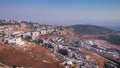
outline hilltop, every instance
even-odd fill
[[[84,34],[89,35],[97,35],[95,34],[99,35],[103,35],[108,34],[113,32],[114,30],[101,26],[89,25],[73,25],[69,26],[66,27],[70,27],[73,28],[73,29],[76,34],[79,34],[86,35]]]

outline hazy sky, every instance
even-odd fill
[[[51,24],[69,25],[74,24],[87,24],[104,25],[120,25],[120,0],[0,0],[0,19],[7,19],[20,20],[33,21],[42,23]]]

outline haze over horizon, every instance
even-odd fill
[[[18,20],[33,21],[48,24],[68,25],[77,24],[83,24],[98,25],[113,26],[120,25],[120,0],[0,0],[0,19],[7,19]]]

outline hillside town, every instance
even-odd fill
[[[30,45],[32,46],[28,46],[31,44],[35,44],[44,48],[50,51],[50,53],[54,54],[60,61],[59,60],[59,65],[62,66],[64,67],[62,68],[119,68],[120,62],[120,47],[115,48],[117,47],[111,46],[113,45],[109,43],[101,40],[95,39],[79,39],[72,28],[67,28],[64,26],[50,25],[42,24],[31,22],[24,21],[6,20],[0,20],[0,44],[4,44],[4,45],[12,47],[18,49],[23,49],[23,51],[25,51],[34,46]],[[32,56],[38,59],[39,59],[39,56],[32,54],[30,52],[31,56]],[[42,62],[48,63],[51,61],[42,60],[44,61]],[[1,58],[0,57],[0,62],[2,63]],[[103,43],[100,42],[105,42],[105,44]],[[3,64],[8,65],[4,63],[3,63]]]

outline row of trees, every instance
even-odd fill
[[[109,35],[108,37],[102,36],[98,38],[104,40],[105,40],[113,44],[115,44],[120,45],[120,36],[118,35]]]

